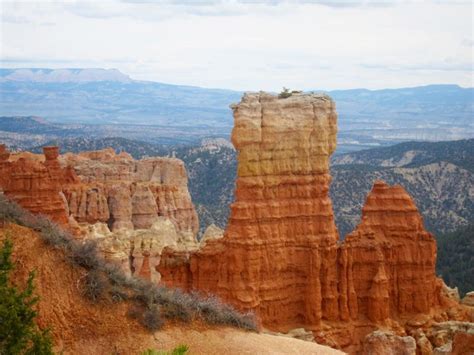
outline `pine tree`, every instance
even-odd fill
[[[13,247],[11,240],[7,238],[4,242],[3,246],[0,250],[0,354],[11,354],[46,355],[53,354],[52,349],[52,341],[48,329],[44,330],[40,330],[34,321],[38,313],[33,309],[39,298],[33,294],[35,288],[34,284],[35,272],[30,272],[26,286],[22,291],[13,286],[10,281],[10,275],[14,268],[11,258]]]

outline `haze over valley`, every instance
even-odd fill
[[[135,80],[116,70],[92,69],[2,69],[0,74],[0,129],[9,124],[7,117],[38,117],[44,121],[33,134],[41,133],[34,138],[38,144],[54,138],[79,136],[96,137],[124,137],[156,144],[198,143],[201,139],[211,137],[228,139],[233,125],[232,115],[229,105],[239,101],[242,92],[220,89],[209,89]],[[463,139],[474,137],[474,124],[472,118],[474,89],[450,85],[431,85],[422,87],[380,90],[338,90],[326,92],[336,100],[339,116],[338,153],[394,144],[408,140],[431,141]],[[25,140],[31,146],[29,137],[17,135],[11,143],[25,148]],[[11,123],[10,132],[22,134],[21,123]],[[1,129],[0,133],[6,140],[8,135]],[[313,92],[322,92],[316,86]]]

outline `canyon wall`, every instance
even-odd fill
[[[0,187],[4,194],[15,201],[23,207],[34,213],[43,214],[48,216],[54,221],[65,226],[69,224],[69,215],[67,202],[62,192],[61,187],[66,182],[68,171],[61,169],[57,161],[57,150],[49,148],[45,150],[45,158],[43,162],[38,160],[28,159],[22,156],[14,161],[10,161],[10,153],[3,144],[0,147]],[[74,180],[74,175],[70,177]]]
[[[199,222],[187,186],[187,176],[184,164],[181,160],[172,158],[147,158],[139,160],[135,160],[127,153],[116,154],[114,150],[110,148],[99,151],[85,152],[74,154],[69,153],[60,157],[61,166],[72,166],[80,179],[87,186],[69,186],[65,193],[71,213],[78,222],[108,222],[110,230],[129,229],[149,229],[160,216],[168,218],[174,223],[178,231],[196,234],[199,228]]]
[[[60,156],[58,147],[44,147],[42,156],[26,152],[14,154],[10,154],[4,145],[0,145],[0,187],[4,194],[32,212],[45,215],[68,229],[78,237],[97,241],[106,257],[119,263],[127,273],[136,273],[148,279],[159,281],[159,276],[156,269],[162,249],[166,246],[171,246],[185,250],[197,248],[196,234],[199,228],[198,218],[187,187],[187,176],[183,161],[172,158],[150,158],[135,160],[129,155],[125,153],[116,154],[113,149],[75,154],[67,154]]]
[[[313,330],[319,341],[331,342],[332,346],[360,348],[363,337],[378,326],[403,329],[397,321],[445,307],[449,302],[442,292],[443,281],[435,277],[436,244],[432,235],[425,231],[422,220],[410,196],[399,186],[390,187],[378,181],[367,198],[361,223],[343,242],[339,241],[328,191],[331,178],[329,174],[329,158],[336,146],[337,117],[334,103],[327,95],[295,94],[288,98],[279,98],[265,93],[245,94],[239,105],[233,106],[235,126],[232,135],[232,141],[238,153],[238,175],[234,202],[231,207],[231,216],[223,238],[207,242],[202,249],[190,253],[167,248],[162,255],[159,269],[163,282],[189,290],[196,289],[214,293],[243,310],[255,310],[265,327],[280,331],[301,327]]]

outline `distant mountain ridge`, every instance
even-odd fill
[[[468,170],[474,173],[474,139],[465,139],[465,140],[437,142],[406,142],[387,147],[370,149],[334,156],[332,159],[332,165],[347,165],[351,164],[368,165],[383,167],[415,167],[441,161],[452,163]]]
[[[333,178],[331,186],[331,192],[339,230],[341,235],[345,235],[351,231],[358,222],[362,205],[366,194],[375,180],[381,179],[391,184],[401,184],[415,200],[418,207],[423,214],[426,227],[431,231],[437,233],[444,233],[453,231],[474,222],[474,138],[465,140],[440,142],[411,142],[401,143],[390,147],[378,148],[341,155],[333,157],[331,167]]]
[[[26,117],[22,116],[16,117],[10,117],[0,116],[0,131],[20,133],[31,133],[36,134],[56,132],[62,129],[62,128],[56,125],[52,124],[41,118],[32,116]]]
[[[240,101],[243,92],[221,89],[213,89],[135,80],[113,69],[0,69],[0,116],[40,116],[53,123],[68,124],[111,125],[124,127],[134,125],[160,126],[161,135],[170,141],[178,137],[186,141],[198,141],[209,136],[228,139],[233,125],[232,112],[228,105]],[[379,90],[336,90],[327,92],[334,98],[339,116],[338,153],[342,153],[374,147],[391,145],[409,140],[421,140],[432,141],[474,138],[474,128],[472,121],[474,106],[474,88],[461,88],[456,85],[430,85],[421,87]],[[151,135],[145,132],[141,135],[133,135],[134,139],[149,141]]]

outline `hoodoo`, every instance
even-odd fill
[[[318,339],[350,351],[360,349],[363,337],[379,326],[401,330],[407,320],[421,313],[428,314],[445,307],[450,301],[442,292],[443,282],[435,276],[436,243],[433,236],[424,229],[421,216],[409,195],[399,186],[390,187],[378,181],[366,200],[360,225],[343,242],[339,241],[328,191],[330,182],[329,159],[336,147],[337,116],[334,102],[327,95],[295,94],[286,99],[263,93],[245,94],[241,102],[233,107],[235,124],[232,134],[232,141],[238,153],[238,177],[229,222],[223,238],[207,242],[203,248],[190,254],[168,249],[162,254],[159,270],[165,283],[189,290],[198,289],[215,293],[242,310],[255,310],[264,327],[280,331],[301,327],[313,330]]]
[[[127,274],[134,273],[157,282],[159,278],[156,268],[163,246],[171,245],[185,249],[197,248],[198,244],[195,238],[199,227],[198,218],[187,187],[187,176],[184,164],[181,160],[172,158],[149,158],[136,160],[126,153],[117,154],[111,149],[73,154],[69,153],[61,156],[58,147],[44,147],[42,156],[29,153],[10,154],[4,145],[0,145],[0,189],[7,196],[32,212],[46,215],[56,222],[74,232],[77,236],[96,240],[107,258],[120,263]]]
[[[164,279],[175,285],[178,279],[181,287],[212,291],[244,309],[256,310],[265,325],[272,324],[276,327],[295,327],[300,324],[317,324],[323,315],[335,320],[338,314],[337,291],[337,267],[336,262],[338,237],[328,192],[330,180],[329,169],[329,157],[336,147],[337,118],[333,101],[328,96],[308,95],[279,99],[270,94],[246,94],[241,103],[234,107],[235,126],[232,135],[232,141],[238,152],[238,173],[235,202],[232,206],[230,220],[223,239],[208,242],[205,248],[195,254],[180,268],[175,266],[175,256],[168,259],[163,255],[160,271]]]
[[[59,163],[57,159],[58,155],[57,147],[44,147],[45,161],[43,162],[22,157],[13,162],[9,160],[10,154],[4,145],[0,145],[0,187],[3,191],[5,195],[13,199],[23,207],[34,213],[44,214],[50,217],[54,221],[63,225],[68,225],[68,211],[67,202],[61,188],[68,176],[68,171],[60,168]]]

